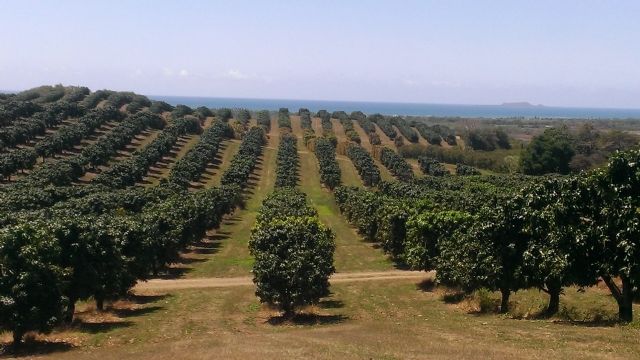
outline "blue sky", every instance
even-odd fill
[[[165,1],[153,0],[125,1],[5,0],[0,3],[0,88],[14,90],[55,83],[86,85],[93,89],[132,90],[143,94],[235,97],[491,104],[515,101],[527,101],[549,105],[640,108],[640,1],[561,1],[489,1],[368,1],[364,0],[284,1]]]

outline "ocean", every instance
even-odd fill
[[[152,99],[164,101],[173,105],[182,104],[192,107],[205,106],[211,108],[245,108],[251,110],[277,110],[281,107],[285,107],[294,112],[303,107],[315,112],[322,109],[332,112],[342,110],[349,113],[358,110],[368,114],[378,113],[388,115],[442,116],[457,117],[502,118],[510,117],[539,118],[576,118],[599,119],[640,119],[640,109],[592,108],[506,105],[466,105],[444,104],[410,103],[379,102],[342,101],[274,99],[224,98],[167,96],[147,96]]]

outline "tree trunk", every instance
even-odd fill
[[[622,284],[622,288],[621,290],[610,276],[602,276],[603,280],[610,290],[619,307],[619,320],[626,322],[631,322],[633,319],[633,298],[631,282],[629,278],[625,276],[621,276]]]
[[[287,303],[283,303],[282,306],[282,308],[284,312],[283,317],[287,319],[290,319],[294,317],[295,313],[293,304]]]
[[[64,316],[65,316],[64,321],[65,323],[70,324],[72,323],[75,311],[75,307],[76,299],[72,297],[70,297],[69,301],[69,305],[67,310]]]
[[[104,311],[104,298],[102,297],[96,297],[96,306],[98,311]]]
[[[547,309],[546,308],[545,314],[549,316],[556,314],[559,310],[560,295],[562,290],[562,286],[551,285],[547,285],[547,292],[550,297]]]
[[[507,313],[509,309],[509,300],[510,294],[511,292],[509,288],[505,288],[501,289],[501,296],[502,294],[501,302],[500,313]]]
[[[545,312],[548,316],[554,315],[559,311],[560,291],[556,291],[554,290],[549,292],[550,299],[549,300],[548,306]]]
[[[621,321],[627,322],[631,322],[633,319],[633,300],[632,285],[630,279],[627,277],[622,277],[622,303],[619,307],[619,316]]]
[[[22,339],[24,335],[24,330],[20,329],[15,329],[13,332],[13,344],[12,344],[14,348],[19,348],[22,343]]]

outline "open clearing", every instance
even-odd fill
[[[252,277],[247,276],[243,277],[209,278],[185,279],[154,279],[144,282],[138,283],[134,289],[135,292],[154,291],[160,290],[165,291],[184,289],[213,288],[226,287],[253,286]],[[424,272],[414,271],[397,271],[369,272],[335,273],[330,280],[332,284],[348,282],[389,280],[420,279],[425,279],[433,276]]]
[[[96,314],[89,305],[81,308],[81,323],[65,332],[51,334],[51,339],[73,339],[77,347],[43,346],[43,351],[53,352],[45,358],[74,359],[132,359],[152,357],[156,359],[191,359],[214,358],[237,359],[295,359],[304,358],[337,359],[536,359],[563,358],[598,359],[631,359],[640,357],[640,344],[637,340],[639,330],[607,324],[538,320],[515,320],[494,315],[468,314],[457,305],[444,302],[440,291],[427,288],[417,279],[389,280],[336,283],[332,286],[332,295],[308,310],[309,315],[300,315],[290,321],[283,321],[275,311],[259,304],[250,286],[186,289],[168,292],[161,290],[141,290],[129,301],[114,304],[113,315],[104,322],[96,323]],[[595,294],[591,305],[593,309],[611,310],[605,295]],[[570,307],[576,304],[573,292],[563,296],[563,303]],[[528,296],[534,298],[536,294],[517,293],[514,300]]]

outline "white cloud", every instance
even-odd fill
[[[179,75],[183,77],[185,77],[189,75],[189,73],[186,69],[182,69],[179,71]]]
[[[163,75],[169,77],[173,75],[173,70],[171,68],[165,67],[162,70]]]
[[[224,73],[225,77],[236,80],[243,80],[248,79],[251,77],[249,75],[245,74],[238,70],[234,69],[231,69]]]

